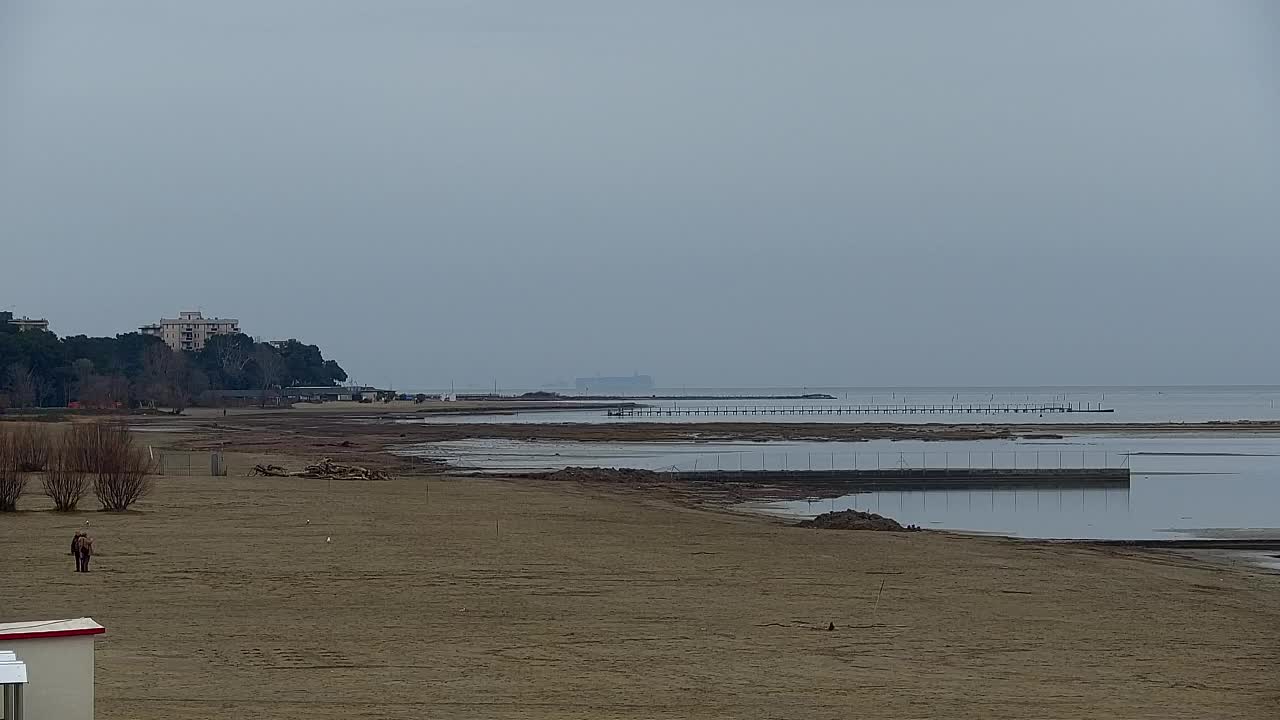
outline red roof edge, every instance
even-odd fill
[[[44,631],[35,631],[0,634],[0,643],[9,640],[41,639],[62,637],[83,636],[101,634],[105,632],[105,628],[101,627],[90,628]]]

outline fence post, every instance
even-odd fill
[[[225,464],[224,457],[221,452],[213,451],[210,456],[211,474],[216,477],[222,477],[227,475],[227,469]]]

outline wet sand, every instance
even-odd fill
[[[295,454],[228,454],[232,477],[166,477],[138,511],[120,515],[28,512],[0,518],[0,563],[7,572],[1,620],[90,615],[109,628],[98,644],[98,718],[384,718],[929,717],[1078,717],[1255,718],[1275,716],[1280,695],[1280,579],[1250,566],[1215,564],[1148,550],[1021,542],[935,533],[864,533],[799,529],[762,518],[691,508],[672,497],[590,483],[464,479],[416,475],[410,465],[391,483],[242,477],[254,461],[298,463],[330,451],[365,454],[369,449],[321,440],[299,425],[291,437]],[[88,518],[98,542],[94,573],[77,576],[65,554],[66,538]],[[23,498],[27,511],[45,507],[42,498]],[[184,443],[229,442],[188,436]]]

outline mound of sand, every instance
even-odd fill
[[[850,509],[845,511],[823,513],[810,520],[801,521],[797,526],[824,529],[855,530],[903,531],[915,531],[920,529],[916,526],[903,526],[895,520],[873,513],[862,512]]]
[[[660,478],[660,474],[649,470],[621,468],[599,468],[571,466],[545,475],[545,479],[561,481],[632,482],[651,482],[656,481]]]

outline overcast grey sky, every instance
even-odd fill
[[[77,2],[0,0],[0,308],[49,318],[58,333],[116,334],[187,308],[240,319],[247,333],[315,342],[363,382],[407,388],[473,383],[529,386],[577,375],[650,372],[664,385],[1280,383],[1280,14],[1276,3],[1184,0],[1064,2],[903,2],[707,0],[433,0],[358,2]]]

